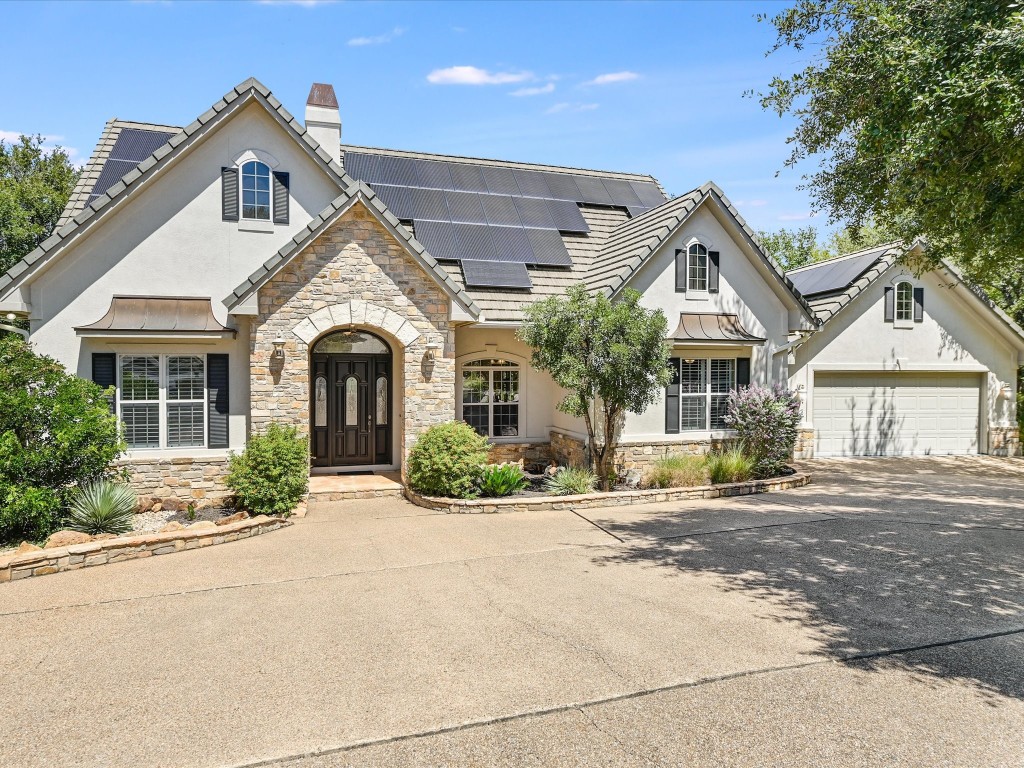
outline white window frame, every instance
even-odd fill
[[[255,157],[244,160],[239,166],[239,208],[240,220],[272,224],[274,219],[273,190],[274,178],[272,166]],[[244,196],[245,190],[245,168],[249,163],[264,167],[267,171],[268,185],[267,193],[268,199],[268,216],[264,218],[257,216],[251,217],[245,216]],[[258,194],[260,190],[254,188],[253,192]],[[258,173],[253,177],[258,179]],[[255,208],[259,208],[258,203]]]
[[[473,404],[464,402],[463,380],[466,367],[483,360],[501,360],[511,364],[503,366],[490,366],[470,367],[471,371],[488,372],[488,400],[487,404],[488,424],[487,438],[492,442],[520,442],[525,440],[525,417],[526,413],[525,398],[526,381],[525,374],[526,368],[523,361],[514,356],[495,351],[475,354],[459,362],[457,376],[457,419],[464,421],[464,405],[484,405],[484,403]],[[519,395],[515,403],[518,407],[518,416],[517,435],[512,436],[494,434],[494,419],[493,372],[515,370],[518,375]]]
[[[893,313],[894,323],[901,327],[913,328],[914,319],[914,284],[907,280],[900,280],[895,284],[893,298]],[[900,291],[903,286],[906,286],[909,293],[906,303],[906,312],[905,316],[901,316],[901,308]]]
[[[119,422],[122,422],[122,404],[135,405],[158,404],[159,446],[141,447],[127,446],[131,453],[153,451],[206,449],[209,444],[209,415],[207,411],[208,395],[207,377],[208,373],[208,362],[206,353],[179,352],[173,353],[138,352],[118,353],[116,361],[116,411]],[[158,361],[158,398],[154,400],[122,400],[122,359],[136,357],[156,357]],[[179,404],[202,404],[203,432],[202,446],[169,446],[168,441],[168,406]],[[201,399],[169,399],[168,394],[169,377],[168,375],[169,359],[173,357],[197,357],[203,360],[203,391]]]
[[[733,431],[727,426],[712,426],[712,398],[726,396],[737,387],[738,357],[713,357],[706,355],[687,355],[683,353],[673,352],[672,357],[679,359],[682,363],[704,361],[703,391],[694,393],[679,392],[679,435],[690,435],[704,433],[719,433],[725,431]],[[684,409],[683,405],[684,401],[693,398],[704,398],[704,427],[693,429],[684,427],[683,421]],[[731,364],[731,380],[732,386],[725,392],[718,392],[712,391],[712,379],[711,372],[713,362],[723,361]]]
[[[694,241],[688,244],[686,254],[687,261],[686,270],[687,292],[707,293],[709,284],[709,249],[703,242]],[[703,270],[703,276],[701,279],[701,270]],[[703,266],[700,264],[703,257]],[[703,279],[703,287],[700,286]]]

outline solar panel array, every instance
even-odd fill
[[[371,185],[378,196],[399,219],[413,222],[416,238],[439,260],[461,262],[467,286],[528,289],[532,285],[525,265],[568,267],[573,263],[559,233],[586,234],[590,230],[579,208],[580,204],[626,207],[632,217],[667,201],[657,184],[577,174],[531,170],[461,162],[451,162],[347,151],[344,158],[346,173]]]
[[[131,128],[122,128],[100,173],[87,201],[90,204],[95,198],[103,194],[124,176],[176,134],[168,132]]]
[[[788,273],[787,275],[799,292],[806,297],[844,290],[871,266],[886,249],[882,248],[869,251],[854,257],[827,261],[807,269]]]

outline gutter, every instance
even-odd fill
[[[4,323],[0,323],[0,330],[16,333],[20,335],[27,341],[29,338],[29,331],[15,326]]]

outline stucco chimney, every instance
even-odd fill
[[[312,137],[336,162],[340,163],[341,122],[338,102],[332,84],[313,83],[307,101],[305,116],[305,127]]]

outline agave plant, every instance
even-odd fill
[[[134,491],[127,485],[106,480],[100,480],[77,487],[70,502],[68,521],[68,528],[93,535],[104,533],[120,534],[131,530],[133,515],[137,505],[137,497]]]
[[[562,467],[546,480],[544,486],[547,492],[555,496],[577,495],[590,493],[595,489],[597,482],[597,475],[589,469],[585,468]]]

